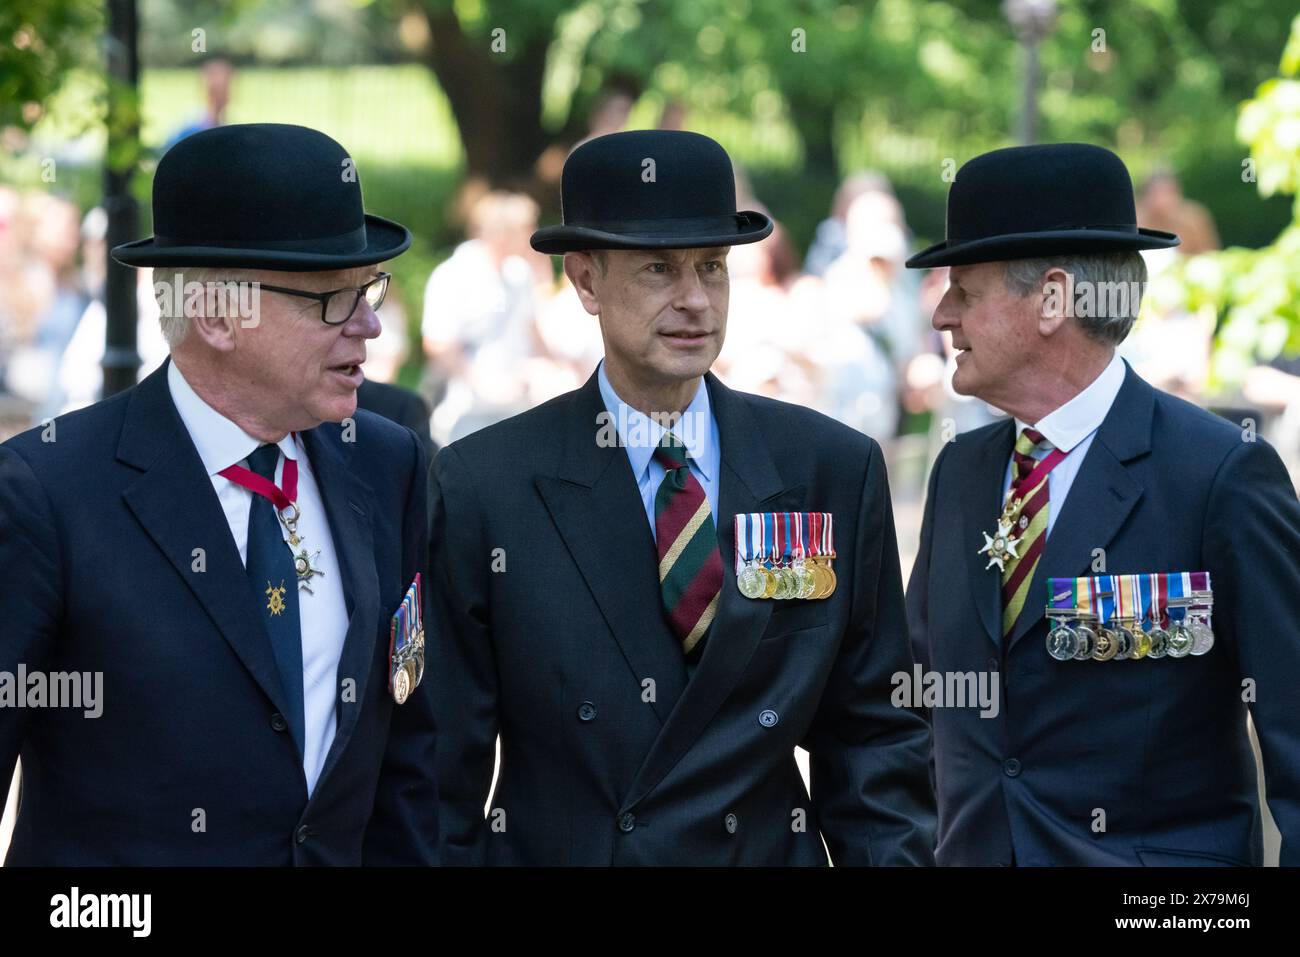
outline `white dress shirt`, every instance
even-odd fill
[[[1067,454],[1050,472],[1048,478],[1048,519],[1046,535],[1050,537],[1053,526],[1098,429],[1108,414],[1123,383],[1126,373],[1125,361],[1115,353],[1110,362],[1094,381],[1071,400],[1054,410],[1032,426],[1050,443]],[[1015,460],[1013,456],[1008,463],[1003,486],[1004,496],[1011,484]],[[1016,418],[1016,437],[1030,424]],[[1032,453],[1036,459],[1043,459],[1049,451],[1039,448]]]
[[[285,457],[298,462],[297,502],[301,515],[297,526],[302,545],[311,553],[320,552],[313,562],[324,574],[311,580],[312,594],[298,590],[302,639],[305,740],[303,767],[309,796],[314,789],[336,732],[337,670],[349,622],[338,560],[319,488],[301,438],[290,433],[278,443],[282,456],[276,472],[276,484],[281,486]],[[173,359],[168,368],[168,382],[172,399],[207,471],[241,557],[246,566],[249,522],[254,493],[217,473],[235,464],[248,468],[247,457],[263,443],[212,408],[187,383]]]
[[[631,407],[618,396],[607,378],[602,360],[598,368],[598,382],[606,408],[625,448],[643,501],[653,537],[657,538],[654,503],[658,488],[666,474],[665,468],[653,459],[654,450],[667,429],[650,417]],[[673,431],[691,457],[690,470],[705,491],[716,529],[717,522],[720,457],[720,443],[717,425],[712,414],[707,386],[702,378],[696,394],[683,414],[679,427]]]

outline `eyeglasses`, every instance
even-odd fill
[[[316,300],[321,304],[321,320],[328,325],[341,325],[351,318],[364,296],[372,310],[378,310],[385,298],[391,274],[383,272],[359,287],[349,287],[323,292],[314,292],[281,287],[260,283],[259,289]]]

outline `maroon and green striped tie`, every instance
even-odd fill
[[[666,432],[652,456],[667,471],[655,496],[655,519],[660,581],[665,611],[686,655],[690,655],[706,633],[715,615],[723,578],[723,570],[714,521],[704,489],[690,471],[688,453],[674,434]]]
[[[1018,556],[1005,564],[1002,579],[1003,631],[1004,641],[1012,631],[1026,600],[1036,567],[1044,549],[1050,504],[1048,476],[1044,475],[1031,489],[1022,487],[1039,461],[1031,453],[1040,448],[1049,450],[1053,447],[1037,429],[1026,427],[1017,438],[1013,453],[1014,473],[1012,483],[1012,494],[1023,499],[1023,505],[1015,532],[1020,538]]]

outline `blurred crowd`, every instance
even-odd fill
[[[764,242],[732,248],[728,261],[731,294],[726,343],[714,369],[729,386],[810,406],[877,438],[895,462],[902,448],[923,467],[950,435],[993,421],[1000,412],[951,390],[952,343],[930,327],[930,315],[946,289],[946,270],[910,271],[903,263],[916,244],[904,208],[884,174],[863,170],[843,179],[808,248],[800,252],[780,223]],[[408,362],[422,367],[419,389],[430,406],[432,438],[440,445],[583,384],[603,354],[598,320],[586,313],[555,261],[530,249],[529,236],[539,226],[540,206],[528,195],[467,186],[459,205],[466,238],[431,272],[420,302],[404,302],[394,285],[381,313],[385,332],[368,347],[367,378],[391,383]],[[98,207],[86,213],[53,194],[0,187],[0,438],[100,397],[104,348],[105,214]],[[1147,301],[1142,318],[1121,351],[1149,382],[1195,401],[1204,401],[1215,316],[1160,308]],[[1184,196],[1172,171],[1159,171],[1143,184],[1138,197],[1140,223],[1182,235],[1181,248],[1145,254],[1153,288],[1177,259],[1219,247],[1211,214]],[[1289,461],[1300,449],[1300,369],[1280,360],[1253,370],[1237,402],[1280,429]],[[167,356],[148,270],[138,276],[140,375],[153,371]],[[222,122],[230,85],[229,70],[215,66],[203,74],[207,108],[168,140]],[[633,100],[616,92],[604,98],[590,116],[590,136],[625,128]],[[738,208],[769,210],[738,169]],[[565,150],[539,160],[539,176],[559,172]],[[665,127],[682,125],[681,107],[670,103],[660,120]]]

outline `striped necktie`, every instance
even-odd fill
[[[1036,449],[1051,450],[1052,446],[1036,429],[1026,427],[1018,436],[1013,453],[1014,473],[1012,481],[1012,495],[1021,499],[1023,503],[1013,532],[1020,537],[1018,556],[1006,562],[1002,578],[1003,640],[1009,636],[1024,605],[1035,570],[1044,546],[1049,512],[1049,482],[1046,474],[1037,480],[1033,489],[1021,487],[1039,461],[1032,454]]]
[[[722,584],[723,572],[715,525],[703,487],[689,469],[690,458],[678,438],[673,433],[665,433],[652,456],[666,471],[655,497],[655,519],[660,581],[665,613],[687,656],[700,645],[714,617]]]

